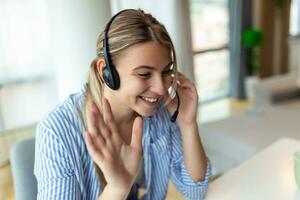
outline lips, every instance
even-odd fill
[[[143,96],[139,96],[139,97],[142,101],[144,105],[145,106],[147,106],[144,108],[149,107],[153,108],[157,107],[158,103],[159,105],[159,99],[161,98],[147,97]]]
[[[141,96],[142,99],[150,103],[154,103],[158,101],[158,98],[147,97]]]

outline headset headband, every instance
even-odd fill
[[[126,11],[132,10],[134,9],[125,9],[120,11],[111,18],[106,27],[104,31],[103,48],[104,60],[105,58],[106,65],[109,69],[111,71],[110,67],[112,63],[111,64],[112,60],[111,62],[111,56],[109,52],[108,35],[109,30],[112,23],[117,16]]]

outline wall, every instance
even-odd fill
[[[67,0],[61,1],[49,1],[50,31],[51,32],[50,39],[51,48],[53,52],[52,62],[55,69],[56,78],[57,82],[59,99],[62,100],[71,93],[79,90],[82,84],[86,82],[89,66],[92,59],[96,57],[96,41],[98,34],[102,31],[104,26],[110,17],[111,14],[109,1],[105,0],[89,0],[88,2],[84,0],[76,1]]]
[[[300,37],[296,38],[294,38],[289,40],[289,53],[290,51],[289,60],[289,69],[291,73],[300,73],[300,55],[299,57],[300,51]]]

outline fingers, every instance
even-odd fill
[[[142,143],[143,127],[143,122],[141,117],[136,117],[133,124],[132,133],[131,143],[130,146],[134,149],[135,149],[140,152],[142,151]]]
[[[179,72],[178,73],[177,80],[177,84],[180,85],[181,85],[187,82],[192,84],[194,83],[183,74]]]
[[[93,137],[97,137],[100,140],[105,144],[105,139],[107,134],[108,136],[109,132],[109,131],[105,125],[105,124],[101,115],[95,103],[91,101],[89,104],[87,116],[87,127],[88,131]]]
[[[110,144],[114,145],[114,147],[118,148],[121,144],[123,141],[124,140],[120,137],[117,126],[115,122],[111,108],[109,101],[105,98],[103,100],[103,110],[104,120],[107,126],[109,127],[110,131],[110,135],[106,137],[110,137],[111,141],[110,140]]]
[[[184,75],[182,73],[178,72],[177,81],[177,90],[180,97],[184,96],[188,96],[190,99],[191,100],[195,100],[197,103],[198,96],[198,92],[196,87],[194,83]]]
[[[103,98],[103,114],[104,120],[107,124],[108,122],[113,120],[113,117],[111,108],[110,104],[106,98]]]
[[[189,79],[184,75],[182,73],[178,72],[177,81],[177,85],[179,89],[182,88],[188,88],[194,90],[196,90],[195,84]]]
[[[117,133],[117,128],[113,115],[109,101],[105,98],[103,100],[103,113],[104,121],[109,127],[112,133]]]
[[[95,145],[95,142],[102,143],[102,141],[98,139],[96,139],[97,140],[99,141],[95,141],[95,139],[91,134],[90,133],[86,131],[84,134],[84,137],[88,151],[92,158],[96,163],[100,163],[103,157],[103,151],[102,153],[101,148],[97,148],[97,145]]]
[[[94,136],[98,135],[99,130],[98,127],[98,121],[99,111],[97,107],[94,102],[90,102],[88,106],[87,115],[87,128],[90,134],[94,135]]]

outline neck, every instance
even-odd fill
[[[122,130],[123,127],[128,127],[128,125],[132,125],[134,120],[138,115],[136,112],[119,102],[115,97],[106,93],[103,97],[107,98],[110,104],[112,112],[113,115],[117,126],[120,129],[118,130]]]
[[[118,109],[114,107],[112,107],[112,111],[115,121],[117,125],[117,127],[123,128],[121,127],[128,126],[130,124],[132,124],[134,120],[138,115],[138,114],[132,111],[130,113],[125,111],[123,112]]]
[[[112,111],[116,124],[117,127],[119,131],[119,133],[125,142],[125,143],[129,145],[131,141],[132,132],[132,128],[134,120],[138,115],[138,114],[126,106],[121,104],[120,102],[116,101],[116,98],[109,98],[109,96],[104,97],[107,98],[110,103]]]

